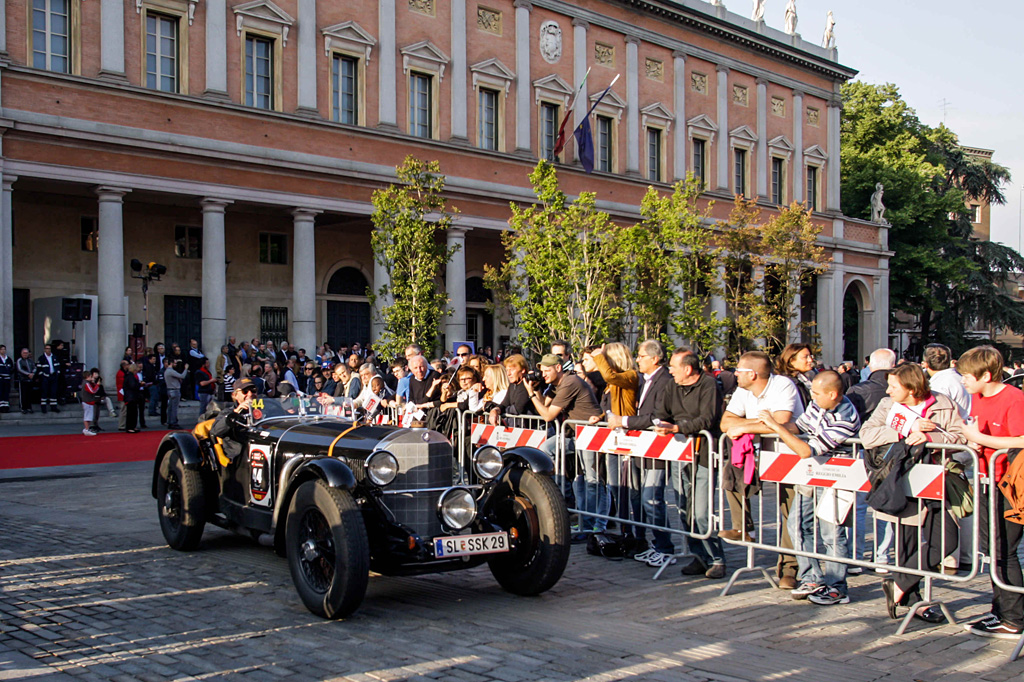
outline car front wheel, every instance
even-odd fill
[[[367,536],[359,510],[350,492],[331,488],[318,479],[300,484],[290,502],[286,524],[286,542],[288,562],[293,581],[304,604],[313,614],[332,619],[344,617],[354,612],[363,600],[368,583],[369,567],[369,552]]]
[[[157,484],[157,498],[159,519],[162,532],[169,546],[177,550],[188,551],[196,549],[200,543],[205,524],[205,496],[200,472],[188,469],[184,465],[179,451],[175,448],[165,454],[161,462]]]
[[[513,536],[514,547],[510,552],[493,556],[489,561],[490,570],[500,585],[509,592],[524,596],[540,594],[555,585],[564,571],[570,554],[570,543],[568,514],[563,498],[554,482],[550,478],[526,469],[512,469],[499,484],[498,497],[494,509],[495,520]]]

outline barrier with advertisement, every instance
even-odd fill
[[[966,523],[973,548],[978,544],[979,526],[977,516],[971,515],[957,522],[948,512],[945,483],[947,468],[969,472],[974,505],[978,509],[979,482],[976,452],[964,445],[926,444],[926,456],[933,461],[915,463],[902,482],[910,510],[900,514],[899,520],[876,513],[856,497],[871,489],[859,439],[848,440],[848,456],[812,457],[802,459],[774,436],[761,436],[757,468],[762,488],[754,503],[756,507],[749,516],[753,520],[752,539],[741,538],[727,542],[747,548],[747,564],[734,572],[721,594],[726,595],[741,575],[759,572],[773,587],[777,584],[765,568],[755,564],[755,551],[787,554],[808,559],[918,577],[922,579],[921,598],[911,605],[895,634],[903,634],[918,609],[938,607],[948,622],[956,623],[945,604],[932,597],[932,583],[936,580],[953,583],[965,583],[975,578],[978,572],[978,562],[973,560],[970,572],[960,576],[943,573],[942,559],[956,551],[958,530]],[[766,511],[765,492],[773,493],[776,502],[789,493],[782,486],[803,486],[811,495],[794,493],[788,519],[781,520],[778,503]],[[856,549],[869,514],[871,518],[873,552],[869,561]],[[893,523],[893,562],[889,563],[887,542],[879,543],[878,523]],[[837,537],[847,535],[852,548],[839,555],[820,550],[828,543],[822,532],[823,528],[830,531],[833,546],[845,545]],[[783,546],[781,524],[788,521],[792,548]],[[934,554],[936,543],[939,560],[937,564],[922,557],[921,547]],[[741,496],[743,519],[748,518],[747,497]],[[724,435],[719,444],[719,453],[726,453],[728,440]],[[938,521],[926,522],[927,514],[934,514]],[[800,539],[792,539],[794,529],[800,534]],[[809,506],[800,497],[811,497]]]

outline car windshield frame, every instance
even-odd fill
[[[277,397],[257,396],[253,398],[250,404],[249,418],[252,425],[257,425],[269,420],[285,418],[323,418],[327,416],[323,408],[312,396],[293,394],[285,397]]]

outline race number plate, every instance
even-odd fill
[[[439,558],[509,552],[508,535],[504,532],[495,533],[439,537],[434,539],[435,556]]]

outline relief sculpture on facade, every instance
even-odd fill
[[[549,20],[542,23],[540,27],[539,47],[542,57],[549,63],[556,63],[560,59],[562,52],[562,32],[557,22]]]

